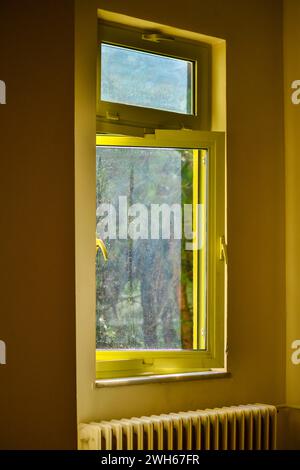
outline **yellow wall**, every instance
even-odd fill
[[[139,1],[103,0],[94,3],[100,8],[162,24],[226,39],[227,46],[228,188],[229,290],[228,325],[230,378],[168,384],[157,384],[95,390],[93,386],[94,364],[92,360],[94,349],[94,275],[93,271],[94,249],[94,186],[95,150],[93,146],[95,127],[93,114],[95,95],[95,59],[92,52],[96,35],[95,14],[92,3],[77,0],[77,29],[85,32],[83,44],[77,37],[76,106],[78,121],[76,128],[76,183],[81,192],[76,195],[77,225],[76,240],[77,266],[78,420],[105,419],[250,402],[285,403],[285,232],[284,228],[285,214],[283,117],[282,11],[281,0],[186,0],[183,5],[182,0],[153,0],[148,3]]]
[[[286,165],[286,238],[287,306],[287,404],[300,407],[300,365],[293,365],[291,361],[292,350],[291,345],[293,341],[300,340],[300,293],[299,289],[300,269],[300,214],[299,210],[300,204],[300,152],[299,148],[300,136],[300,105],[293,105],[291,99],[291,83],[295,80],[300,80],[300,0],[284,0],[284,49],[285,81],[284,85],[285,99],[285,143]],[[288,445],[293,448],[300,447],[300,410],[294,410],[290,409],[288,413],[289,417],[290,437]]]
[[[7,343],[7,365],[0,367],[0,449],[71,448],[76,446],[75,287],[74,260],[74,18],[73,1],[0,0],[0,79],[5,81],[7,86],[7,104],[0,107],[0,339]]]

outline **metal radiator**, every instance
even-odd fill
[[[238,406],[166,414],[164,415],[96,422],[87,424],[81,424],[79,430],[80,449],[85,450],[271,450],[276,448],[276,433],[277,411],[275,406],[255,404],[256,405]]]

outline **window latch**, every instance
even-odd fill
[[[221,236],[223,237],[220,237],[220,260],[226,261],[225,262],[227,265],[228,263],[228,254],[227,245],[225,240],[225,236]]]
[[[112,113],[108,111],[106,113],[106,119],[110,121],[119,121],[120,119],[120,117],[118,113]]]
[[[163,41],[174,41],[175,39],[174,37],[162,34],[163,33],[146,33],[142,34],[142,40],[144,40],[152,42],[159,43]]]

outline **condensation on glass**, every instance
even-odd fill
[[[194,151],[187,149],[167,149],[116,147],[97,147],[96,162],[96,174],[97,236],[105,239],[109,254],[108,262],[104,263],[101,254],[97,254],[96,271],[96,349],[112,350],[119,349],[169,349],[182,350],[193,349],[193,290],[194,256],[192,250],[186,250],[186,238],[179,239],[178,227],[175,223],[175,212],[170,212],[170,237],[167,231],[163,232],[163,225],[160,218],[159,234],[150,226],[153,222],[151,208],[157,205],[172,208],[193,204],[193,166]],[[144,220],[144,226],[138,226],[137,220]],[[137,219],[143,211],[144,219]],[[127,219],[126,225],[124,230],[124,218]],[[125,236],[128,227],[129,236]],[[124,201],[128,202],[125,210]],[[136,233],[141,235],[137,240]],[[148,216],[145,220],[145,211]]]
[[[193,84],[194,62],[180,59],[113,45],[101,43],[101,100],[111,102],[161,110],[189,115],[193,114]]]

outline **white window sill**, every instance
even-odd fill
[[[202,372],[180,373],[176,374],[154,375],[149,376],[131,377],[121,378],[105,379],[95,380],[95,387],[98,388],[117,387],[121,386],[138,385],[156,383],[167,383],[171,382],[192,381],[207,379],[217,379],[228,378],[232,375],[228,372],[224,371],[206,371]]]

